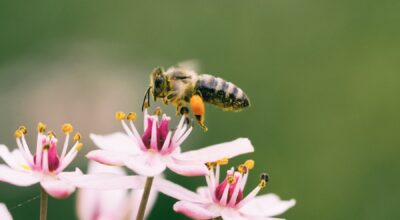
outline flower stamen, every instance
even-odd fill
[[[21,130],[17,129],[15,132],[15,137],[18,139],[22,137],[23,133]]]
[[[125,119],[126,115],[124,112],[120,111],[118,112],[116,112],[115,116],[116,120],[123,121]]]
[[[266,187],[267,183],[269,180],[269,175],[266,173],[262,173],[260,176],[260,181],[258,185],[241,201],[239,202],[237,206],[240,207],[241,207],[247,203],[249,201],[255,197],[261,189]]]
[[[39,122],[37,127],[38,131],[38,132],[43,134],[46,130],[47,126],[41,122]]]
[[[79,142],[81,139],[81,135],[79,132],[75,134],[73,140],[74,138],[74,142]]]
[[[234,176],[229,176],[228,175],[227,180],[229,184],[233,184],[237,181],[236,180]]]
[[[67,123],[62,126],[62,131],[66,134],[74,132],[73,131],[73,126],[71,124]]]
[[[27,128],[25,126],[21,126],[17,129],[20,130],[24,135],[27,134]]]
[[[215,162],[208,162],[204,165],[206,165],[209,170],[215,169],[213,168],[217,165],[216,164]]]
[[[56,136],[54,132],[53,131],[49,131],[48,134],[47,134],[50,139],[57,137]]]
[[[19,149],[22,155],[25,159],[30,165],[33,164],[33,158],[31,153],[26,143],[26,141],[24,137],[24,134],[27,134],[27,130],[25,126],[20,126],[15,132],[16,141]]]
[[[58,170],[62,170],[66,168],[73,160],[77,155],[84,145],[81,142],[81,135],[78,131],[74,136],[73,139],[75,143],[68,153],[66,153],[67,149],[68,141],[69,137],[69,133],[66,133],[66,138],[62,154],[61,159],[62,162],[58,169]]]
[[[255,164],[254,160],[247,160],[244,164],[245,167],[249,170],[253,169]]]
[[[137,116],[135,112],[130,112],[129,114],[128,112],[127,119],[129,121],[135,121],[137,117]]]
[[[267,183],[269,180],[269,175],[266,173],[262,173],[260,177],[260,181],[258,185],[260,188],[265,188],[267,184]]]
[[[229,160],[226,156],[225,158],[223,158],[219,160],[216,161],[216,164],[219,165],[227,165],[229,162]]]
[[[149,107],[149,104],[146,100],[143,104],[143,108],[146,109],[150,108]]]
[[[154,114],[155,115],[160,116],[162,113],[162,109],[160,107],[156,107]]]
[[[79,152],[82,148],[84,146],[83,143],[78,143],[76,147],[76,151]]]

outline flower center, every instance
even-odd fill
[[[148,125],[142,137],[143,142],[146,148],[150,150],[151,149],[155,150],[160,151],[165,143],[169,130],[169,120],[165,118],[162,119],[160,123],[152,117],[149,117],[147,120]],[[171,139],[167,141],[171,142]],[[167,143],[168,145],[171,143]]]
[[[37,154],[35,154],[33,158],[35,166],[38,167],[43,167],[44,165],[43,163],[45,158],[47,157],[47,161],[45,161],[45,163],[47,162],[48,170],[51,172],[55,171],[59,166],[60,164],[59,156],[57,150],[57,143],[58,141],[53,132],[49,132],[48,136],[42,136],[42,140],[41,143],[43,147],[41,148],[44,149],[40,152],[41,156],[41,160],[39,160]]]
[[[236,187],[240,187],[236,184],[238,184],[238,178],[240,177],[231,175],[228,174],[224,181],[220,184],[219,184],[215,190],[215,197],[219,200],[221,200],[224,195],[224,191],[226,193],[227,190],[227,200],[225,201],[231,201],[231,199],[234,199],[234,205],[238,204],[243,198],[243,193],[241,189],[237,189],[239,190],[235,198],[232,197],[234,193]]]
[[[37,128],[38,130],[38,137],[37,141],[36,152],[32,154],[27,144],[25,137],[27,133],[27,129],[23,126],[19,127],[15,132],[16,140],[19,149],[23,157],[24,157],[25,163],[21,165],[22,168],[28,170],[34,170],[39,172],[48,173],[58,173],[70,164],[82,147],[83,145],[80,141],[81,138],[79,133],[75,133],[74,140],[75,143],[70,151],[67,153],[68,142],[69,138],[69,134],[73,131],[73,127],[69,124],[65,124],[62,126],[62,130],[66,135],[64,146],[60,157],[57,151],[57,146],[58,140],[56,137],[55,133],[51,131],[45,134],[46,129],[46,125],[42,123],[39,123]]]
[[[163,155],[169,154],[175,151],[183,142],[188,136],[192,130],[192,127],[185,123],[186,122],[185,117],[182,117],[177,127],[172,131],[169,127],[169,125],[171,118],[163,114],[160,121],[158,117],[162,114],[160,108],[157,108],[154,115],[149,115],[147,111],[147,106],[144,110],[145,117],[144,118],[144,131],[143,135],[140,135],[133,122],[136,120],[136,115],[133,111],[127,115],[123,112],[116,112],[115,117],[117,120],[121,122],[123,128],[129,137],[131,137],[137,144],[142,151],[150,151],[159,153]],[[126,119],[130,126],[130,128],[125,121]]]
[[[235,208],[239,208],[241,207],[257,195],[257,194],[262,188],[266,187],[269,178],[268,174],[264,173],[261,175],[259,184],[244,198],[243,193],[247,180],[250,169],[251,171],[254,167],[254,160],[248,160],[244,163],[240,165],[236,169],[233,167],[227,171],[226,177],[220,184],[219,181],[220,165],[224,165],[228,163],[228,159],[223,159],[213,162],[206,163],[206,164],[210,171],[209,175],[206,178],[209,190],[211,195],[214,202],[221,206]]]

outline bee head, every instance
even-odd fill
[[[163,74],[164,72],[162,68],[156,68],[152,71],[151,76],[151,80],[152,86],[151,84],[153,96],[155,101],[156,101],[156,98],[165,96],[164,95],[163,93],[167,86],[167,80],[164,74]]]

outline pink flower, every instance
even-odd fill
[[[220,217],[231,220],[260,219],[269,219],[284,212],[288,209],[295,205],[295,200],[283,201],[275,194],[268,194],[256,197],[257,193],[266,186],[268,179],[268,174],[262,174],[258,186],[254,189],[245,197],[243,194],[250,169],[254,167],[254,161],[249,160],[244,164],[240,165],[236,171],[233,168],[227,171],[225,179],[220,182],[219,180],[220,164],[227,163],[224,161],[219,161],[212,163],[208,163],[211,172],[206,177],[208,187],[201,187],[197,189],[197,193],[192,192],[180,186],[166,180],[157,179],[155,185],[157,189],[165,194],[180,200],[174,206],[174,210],[194,219],[210,219]]]
[[[136,219],[136,217],[143,190],[132,190],[129,194],[128,190],[101,190],[81,189],[78,191],[77,204],[77,211],[79,219],[84,220],[115,220]],[[89,164],[88,174],[105,173],[112,173],[118,175],[127,175],[122,168],[107,166],[92,161]],[[152,190],[149,198],[146,215],[148,214],[155,202],[157,195],[156,191]]]
[[[193,176],[206,175],[209,169],[203,164],[211,159],[218,159],[223,157],[230,158],[242,154],[255,151],[249,140],[245,138],[240,138],[230,142],[224,143],[185,153],[181,153],[181,145],[193,129],[185,121],[185,117],[182,117],[176,129],[172,130],[169,128],[170,118],[164,114],[160,121],[158,115],[149,115],[146,108],[144,119],[144,132],[141,136],[133,123],[136,117],[135,113],[129,113],[127,116],[121,112],[116,113],[116,118],[121,121],[126,134],[120,133],[119,132],[103,136],[92,134],[90,136],[94,142],[100,149],[89,152],[88,158],[104,164],[111,165],[126,166],[142,176],[155,176],[163,172],[167,167],[176,173],[187,176]],[[125,121],[125,117],[129,122],[130,128]]]
[[[12,217],[7,208],[5,205],[6,204],[0,203],[0,219],[3,220],[12,220]]]
[[[11,152],[10,152],[6,146],[0,144],[0,158],[2,158],[8,166],[4,165],[0,165],[0,181],[23,187],[32,185],[40,182],[41,185],[47,193],[56,198],[65,198],[75,191],[75,187],[60,179],[59,176],[62,172],[74,159],[83,145],[80,141],[80,135],[78,132],[74,137],[74,145],[67,154],[67,152],[69,137],[73,129],[70,124],[64,124],[62,129],[66,136],[61,155],[58,154],[57,149],[58,140],[53,132],[49,132],[45,136],[46,125],[39,123],[38,128],[37,146],[35,154],[32,155],[25,139],[27,129],[23,126],[16,130],[15,135],[18,148]]]

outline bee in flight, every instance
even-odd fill
[[[212,104],[220,108],[225,111],[240,111],[250,106],[250,101],[246,94],[238,87],[232,83],[221,78],[206,74],[199,74],[189,68],[179,66],[177,67],[171,67],[165,71],[161,68],[156,68],[151,72],[150,79],[150,85],[145,95],[143,103],[142,110],[150,100],[150,94],[152,94],[155,102],[159,97],[166,104],[172,103],[176,108],[177,115],[189,115],[189,110],[188,105],[190,105],[192,111],[201,128],[205,131],[208,130],[204,123],[205,119],[205,107],[204,102]]]

